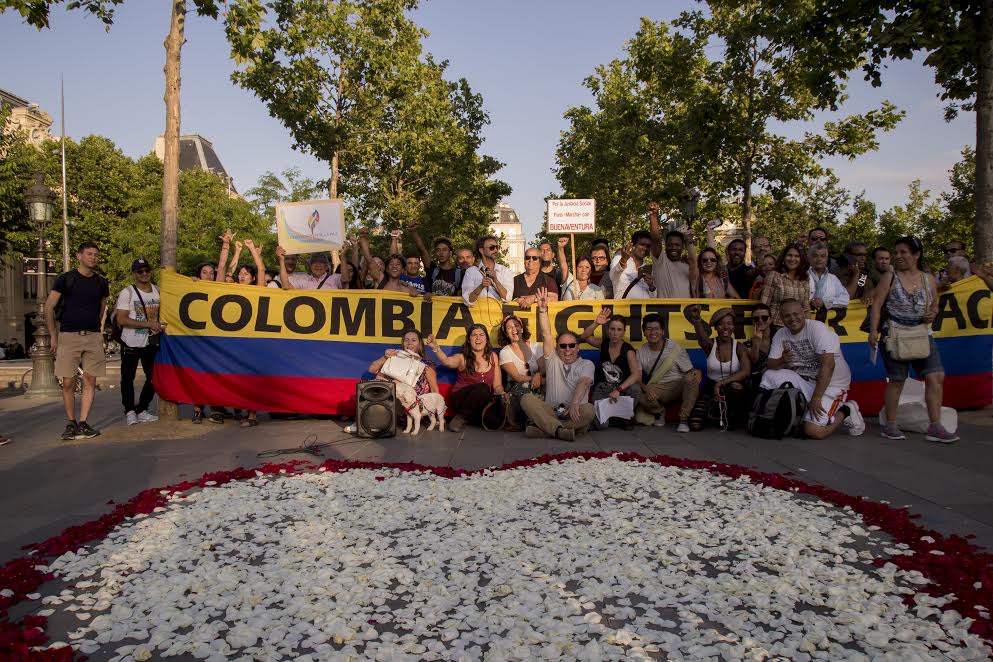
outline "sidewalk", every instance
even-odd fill
[[[58,438],[65,424],[61,401],[29,402],[20,397],[0,398],[0,430],[15,441],[0,449],[0,563],[21,555],[20,546],[45,539],[70,526],[96,518],[112,509],[108,501],[123,502],[145,488],[167,485],[211,471],[261,464],[273,460],[255,457],[260,450],[299,446],[312,434],[318,442],[332,442],[324,458],[333,458],[481,468],[545,454],[569,451],[628,451],[648,455],[660,454],[733,463],[775,473],[793,472],[796,478],[911,509],[922,516],[921,524],[946,533],[975,534],[977,543],[993,550],[993,441],[988,428],[966,424],[959,430],[963,440],[951,446],[927,443],[920,434],[900,443],[882,439],[874,422],[861,439],[840,435],[824,441],[760,440],[739,432],[680,434],[671,429],[637,427],[632,433],[616,429],[584,435],[575,443],[527,439],[521,434],[488,433],[471,427],[461,434],[432,432],[381,440],[358,439],[341,431],[338,422],[330,420],[271,420],[260,414],[261,426],[244,430],[235,423],[194,425],[189,422],[191,407],[181,407],[181,422],[124,426],[117,389],[100,391],[89,422],[104,433],[88,441],[61,442]],[[992,418],[989,412],[973,412],[964,418],[985,421]],[[304,454],[277,456],[274,461],[317,458]]]

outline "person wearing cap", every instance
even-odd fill
[[[137,258],[132,264],[134,283],[120,292],[115,309],[115,323],[121,327],[121,394],[127,425],[157,421],[157,417],[148,411],[155,394],[152,376],[155,357],[159,347],[158,336],[166,325],[159,321],[160,294],[158,289],[151,281],[151,265],[143,258]],[[134,382],[139,362],[143,368],[144,383],[136,405],[135,400]]]
[[[711,315],[709,327],[702,319],[700,305],[692,305],[686,311],[688,320],[694,325],[698,343],[706,356],[706,382],[701,386],[698,398],[689,418],[689,426],[692,431],[699,431],[710,422],[724,429],[732,429],[743,424],[750,410],[750,396],[747,385],[751,372],[751,358],[745,342],[738,342],[735,336],[736,323],[734,311],[728,307],[720,308]],[[710,337],[712,328],[716,333],[715,339]]]

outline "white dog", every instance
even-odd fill
[[[413,388],[403,383],[396,383],[396,390],[397,398],[407,415],[407,425],[404,433],[415,435],[419,434],[422,417],[428,416],[430,420],[427,432],[432,430],[437,426],[442,433],[445,428],[445,421],[444,417],[446,406],[444,399],[440,394],[428,393],[418,397]]]

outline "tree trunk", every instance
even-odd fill
[[[993,0],[983,0],[980,12],[976,69],[977,73],[976,118],[976,169],[975,186],[976,216],[974,228],[974,250],[976,262],[985,264],[993,259]]]
[[[184,41],[184,27],[187,10],[187,0],[172,0],[172,9],[169,32],[164,44],[166,52],[165,73],[165,88],[166,124],[164,136],[163,177],[160,236],[160,267],[176,269],[177,264],[177,241],[178,219],[180,106],[180,75],[181,51]],[[162,399],[159,408],[159,417],[163,420],[178,420],[178,405]]]
[[[744,165],[742,174],[743,176],[742,219],[746,234],[745,240],[746,244],[746,252],[745,259],[746,263],[751,263],[752,259],[751,249],[752,229],[752,193],[751,189],[753,177],[752,166],[752,162],[750,158]]]
[[[336,149],[332,154],[331,165],[331,174],[329,190],[330,199],[337,199],[337,194],[339,174],[339,153]]]

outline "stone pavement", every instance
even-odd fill
[[[189,406],[180,409],[185,421],[124,427],[117,389],[100,391],[90,423],[105,433],[88,441],[62,442],[57,439],[65,424],[60,401],[27,401],[17,396],[0,398],[0,431],[15,440],[0,449],[0,564],[23,553],[20,546],[55,535],[66,527],[94,519],[141,490],[197,477],[206,472],[270,462],[255,456],[260,450],[298,446],[312,434],[318,442],[332,442],[324,457],[331,458],[482,468],[549,453],[571,451],[628,451],[727,462],[776,473],[794,472],[796,478],[909,508],[922,516],[922,524],[946,533],[975,534],[977,543],[993,550],[993,428],[966,424],[959,430],[963,440],[950,446],[928,443],[918,434],[901,443],[882,439],[874,422],[861,439],[840,435],[821,442],[802,440],[766,441],[738,432],[676,433],[673,428],[637,428],[632,433],[616,429],[584,435],[573,444],[549,440],[531,440],[520,434],[491,433],[471,428],[460,434],[432,432],[381,440],[360,440],[342,432],[335,420],[270,420],[262,414],[260,427],[242,430],[236,423],[191,425]],[[970,413],[965,417],[986,424],[993,423],[990,411]],[[276,457],[274,461],[315,458],[299,454]]]

